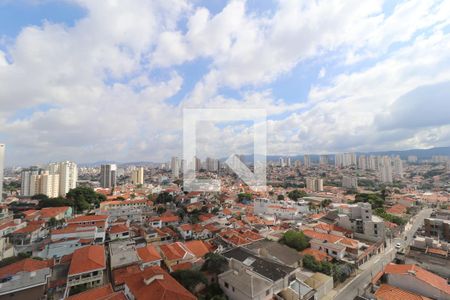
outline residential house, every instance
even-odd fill
[[[157,250],[152,244],[149,244],[144,247],[141,247],[136,249],[138,257],[140,258],[142,267],[145,268],[153,266],[161,266],[162,257],[161,256]]]
[[[124,292],[128,299],[133,300],[142,300],[150,298],[156,300],[168,300],[172,299],[183,300],[193,300],[198,299],[188,291],[171,276],[160,267],[158,266],[154,266],[145,269],[138,273],[130,275],[124,278],[125,284]]]
[[[111,284],[108,284],[94,288],[88,290],[74,295],[67,298],[67,300],[127,300],[126,296],[125,295],[122,291],[116,292],[112,288]]]
[[[260,240],[245,246],[244,247],[251,250],[261,257],[265,257],[276,261],[285,265],[289,266],[293,268],[297,268],[302,257],[297,251],[283,244],[277,242],[266,240]]]
[[[118,224],[110,226],[108,229],[108,235],[110,240],[122,239],[126,239],[130,237],[130,233],[129,228],[126,223],[121,223],[123,224]]]
[[[18,248],[22,249],[24,247],[31,246],[38,241],[43,239],[44,237],[48,235],[48,230],[45,228],[43,223],[34,222],[27,225],[27,226],[17,230],[12,233],[10,239],[12,244]]]
[[[280,295],[282,291],[288,288],[295,279],[295,269],[265,258],[258,257],[251,251],[242,247],[238,247],[222,253],[229,261],[229,270],[223,273],[218,276],[219,285],[229,299],[271,299]]]
[[[101,285],[104,283],[104,279],[106,268],[106,259],[104,245],[91,245],[93,246],[88,246],[75,250],[72,256],[68,273],[67,281],[66,294],[67,296],[72,287],[82,285],[89,288]]]
[[[396,287],[409,292],[439,300],[450,299],[450,286],[447,280],[416,265],[411,264],[399,265],[391,263],[385,267],[384,271],[386,278],[386,282],[388,285]]]
[[[48,282],[52,272],[53,260],[38,260],[27,258],[1,268],[0,269],[0,300],[12,299],[23,300],[37,300],[44,299],[46,294]]]

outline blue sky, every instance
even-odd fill
[[[269,154],[333,153],[343,151],[366,151],[450,146],[450,121],[443,117],[432,120],[424,116],[422,107],[432,103],[432,108],[425,110],[430,115],[435,107],[443,114],[450,113],[447,84],[450,80],[450,38],[450,1],[401,0],[397,1],[316,1],[272,0],[196,1],[174,0],[104,1],[70,0],[64,1],[38,0],[0,1],[0,142],[7,144],[7,165],[25,165],[67,159],[83,162],[103,160],[132,161],[136,160],[165,161],[174,155],[182,156],[183,108],[250,109],[265,109],[268,115],[267,148]],[[199,146],[202,156],[223,156],[233,152],[244,153],[251,151],[252,126],[234,122],[227,124],[202,124],[200,140],[211,141]]]

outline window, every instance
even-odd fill
[[[268,296],[270,294],[270,290],[267,290],[266,292],[266,296]]]
[[[224,282],[225,287],[228,288],[229,288],[229,284],[226,282]]]
[[[232,291],[235,292],[235,288],[233,287],[232,286]]]

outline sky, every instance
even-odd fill
[[[450,145],[450,1],[407,0],[403,1],[353,0],[338,1],[248,0],[223,1],[219,0],[59,0],[0,0],[0,143],[6,143],[6,165],[28,165],[61,160],[71,160],[81,163],[111,160],[124,162],[135,161],[166,161],[172,156],[183,156],[183,111],[194,108],[237,109],[243,110],[264,109],[267,114],[267,153],[282,155],[312,153],[321,154],[351,151],[397,150]],[[236,122],[198,122],[196,143],[199,156],[224,157],[232,153],[250,153],[253,148],[253,134],[260,124],[241,121],[237,115]]]

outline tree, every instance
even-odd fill
[[[249,201],[252,200],[252,194],[248,193],[240,193],[237,195],[238,197],[239,202]]]
[[[330,199],[325,199],[321,202],[320,206],[324,208],[329,206],[332,202]]]
[[[292,200],[294,201],[298,201],[299,198],[302,198],[308,195],[307,194],[305,191],[296,189],[288,193],[288,197]]]
[[[169,193],[165,191],[162,191],[156,198],[155,203],[160,204],[164,204],[175,201],[174,200],[174,197]]]
[[[298,231],[290,230],[283,234],[283,236],[280,240],[280,243],[282,243],[286,245],[299,251],[301,251],[309,247],[309,239],[302,231]]]
[[[303,268],[304,267],[314,272],[320,272],[321,270],[321,264],[311,255],[305,255],[302,260],[303,264]]]
[[[71,200],[60,197],[56,197],[58,198],[52,198],[48,199],[40,200],[39,204],[39,208],[52,207],[72,206],[74,205],[74,202]]]
[[[50,198],[47,195],[43,194],[37,194],[35,195],[34,195],[30,198],[33,200],[37,200],[41,201],[43,200],[47,200]]]
[[[280,200],[284,200],[284,196],[285,195],[281,194],[277,196],[277,199]]]
[[[53,217],[51,218],[50,218],[48,223],[50,227],[52,227],[56,226],[57,222],[57,220]]]
[[[101,202],[106,200],[106,196],[102,194],[96,193],[92,188],[86,187],[79,187],[69,190],[66,196],[67,199],[73,201],[74,206],[77,211],[83,211],[88,209],[92,207],[98,207]]]
[[[363,193],[357,193],[355,197],[355,203],[360,202],[367,202],[371,204],[373,209],[383,207],[384,203],[384,200],[380,194],[372,193],[373,194]]]
[[[343,282],[350,276],[352,272],[352,268],[350,265],[346,264],[336,264],[335,266],[334,264],[333,276],[334,280],[339,282]]]
[[[201,270],[209,272],[217,275],[226,271],[228,264],[226,258],[221,255],[214,253],[209,253],[205,255],[205,259],[206,259],[203,265],[202,266]]]
[[[189,270],[179,270],[172,273],[171,274],[177,281],[187,289],[192,292],[194,292],[198,284],[202,283],[206,285],[208,283],[207,279],[204,274],[198,271],[187,269]]]

